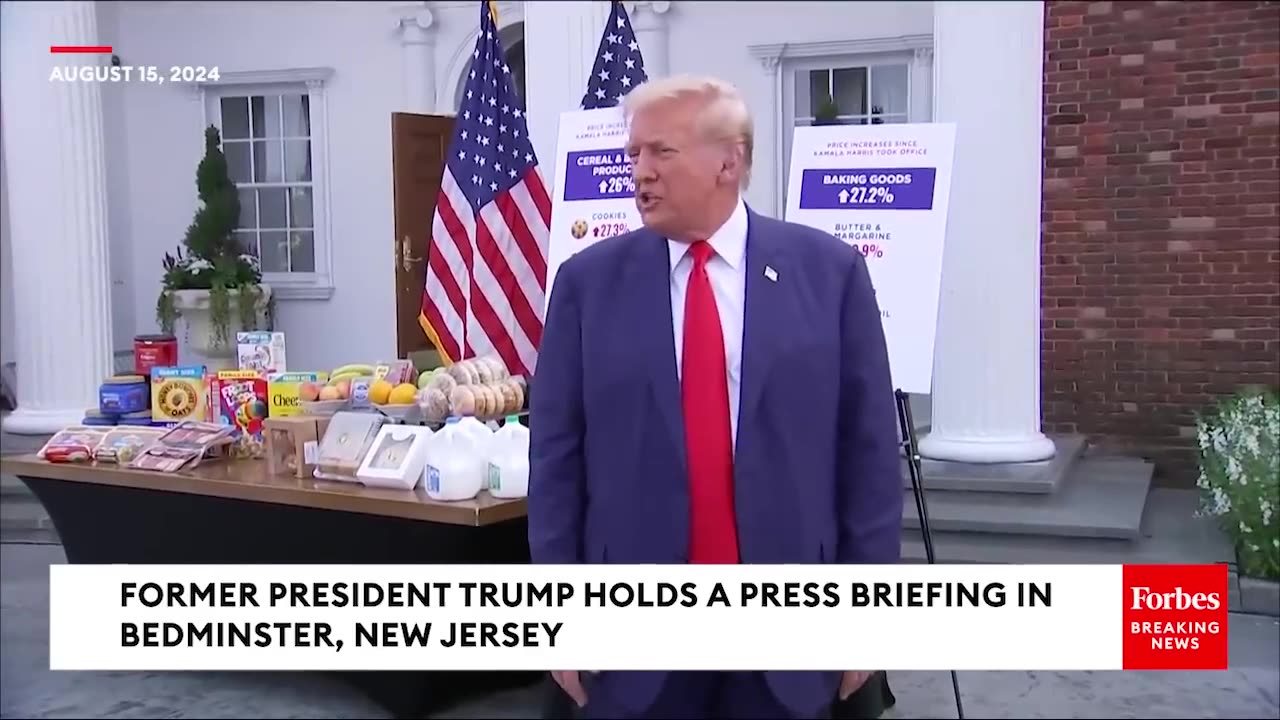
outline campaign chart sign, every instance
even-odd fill
[[[560,122],[548,261],[548,276],[545,296],[548,303],[559,266],[575,253],[600,240],[623,234],[641,225],[634,201],[635,188],[630,163],[624,150],[627,133],[625,119],[620,107],[590,110],[569,111],[562,114]]]
[[[785,219],[821,229],[847,242],[864,255],[874,285],[887,340],[894,386],[909,393],[930,393],[943,254],[956,130],[953,124],[894,124],[890,125],[799,127],[795,129]]]

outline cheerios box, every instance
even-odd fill
[[[210,419],[207,375],[205,366],[176,366],[172,367],[152,367],[150,377],[152,421],[156,423],[176,423],[187,421],[205,422]]]

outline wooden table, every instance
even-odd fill
[[[210,461],[188,471],[161,473],[122,468],[112,464],[54,464],[30,454],[0,458],[0,472],[17,476],[43,504],[60,538],[69,563],[206,564],[521,564],[529,562],[525,500],[498,500],[484,494],[472,501],[444,503],[431,500],[422,492],[365,488],[359,484],[270,476],[264,459]],[[471,673],[363,672],[342,674],[398,717],[422,717],[470,694],[537,681],[539,673]]]

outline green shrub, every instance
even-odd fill
[[[1203,494],[1203,513],[1216,517],[1235,545],[1240,574],[1252,577],[1280,580],[1280,469],[1280,398],[1275,391],[1247,391],[1220,402],[1214,410],[1203,415],[1197,422],[1200,475],[1197,483]]]

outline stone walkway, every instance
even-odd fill
[[[57,718],[253,717],[258,718],[382,718],[388,715],[356,692],[323,676],[302,674],[160,673],[53,673],[47,669],[48,615],[48,565],[65,561],[58,545],[6,544],[0,548],[0,717]],[[1221,672],[1004,672],[962,673],[960,680],[967,718],[1085,718],[1089,717],[1156,718],[1280,718],[1280,626],[1274,618],[1234,615],[1231,624],[1231,669]],[[902,672],[889,676],[900,705],[889,715],[898,718],[955,718],[948,673]],[[538,718],[538,689],[530,688],[487,697],[440,713],[438,718]]]

